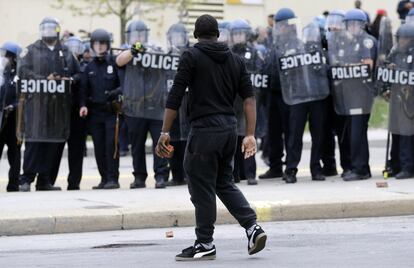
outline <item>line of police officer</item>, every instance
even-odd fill
[[[278,11],[274,16],[273,43],[270,59],[271,59],[272,89],[280,94],[272,93],[270,99],[281,113],[275,114],[276,109],[271,108],[269,115],[269,130],[270,140],[274,138],[271,134],[272,121],[284,122],[282,130],[278,131],[278,144],[271,147],[270,166],[270,170],[258,178],[283,177],[286,183],[295,183],[298,165],[302,151],[302,138],[306,122],[308,122],[312,140],[310,167],[313,181],[325,180],[325,176],[337,175],[334,150],[335,146],[334,133],[338,136],[339,146],[341,154],[342,178],[347,181],[366,179],[371,176],[369,165],[369,155],[367,135],[368,122],[374,97],[373,69],[376,56],[376,40],[366,32],[367,17],[362,11],[354,9],[347,12],[334,11],[328,17],[326,24],[326,42],[323,42],[323,31],[321,31],[320,18],[301,29],[292,10],[285,8]],[[280,141],[282,132],[284,135],[287,155],[285,173],[281,175],[283,150]],[[347,73],[355,69],[357,71],[366,70],[366,75],[350,77],[331,75],[335,73]],[[287,108],[288,114],[284,112]]]
[[[2,66],[6,66],[4,74],[1,78],[2,122],[0,145],[7,144],[10,169],[8,191],[19,190],[20,142],[25,141],[23,173],[20,177],[20,191],[30,191],[30,184],[37,178],[36,190],[61,190],[54,186],[64,146],[67,140],[69,168],[68,190],[79,190],[87,132],[92,135],[101,182],[94,189],[119,189],[119,170],[118,134],[121,112],[128,127],[128,135],[132,146],[133,170],[134,179],[130,188],[142,188],[146,186],[145,143],[148,131],[155,142],[160,136],[166,97],[177,69],[178,57],[189,46],[188,33],[182,24],[173,24],[167,33],[168,49],[166,53],[149,42],[149,29],[143,21],[131,21],[126,31],[128,49],[115,56],[111,52],[111,35],[101,28],[91,34],[90,45],[94,55],[91,62],[82,59],[84,45],[80,39],[71,36],[64,45],[59,42],[60,25],[56,19],[47,17],[40,24],[40,39],[21,52],[18,45],[10,42],[3,45]],[[366,15],[359,10],[332,11],[325,22],[321,17],[301,29],[292,10],[284,8],[275,13],[271,41],[259,44],[252,39],[252,27],[244,20],[220,23],[220,41],[229,43],[233,52],[244,58],[256,92],[258,121],[256,134],[268,151],[269,170],[258,177],[264,179],[282,177],[288,183],[295,183],[302,151],[302,138],[307,121],[312,138],[310,169],[313,180],[320,181],[337,174],[335,155],[335,135],[338,140],[343,179],[347,181],[366,179],[371,176],[367,135],[368,122],[375,95],[373,75],[377,51],[377,41],[365,31],[367,22]],[[174,157],[168,161],[153,154],[156,188],[186,184],[182,162],[189,128],[186,95],[171,133],[172,144],[175,150]],[[406,121],[391,130],[393,143],[387,173],[398,178],[412,178],[413,168],[411,118],[405,108],[392,114],[397,123],[407,116]],[[235,154],[233,175],[236,182],[246,179],[249,185],[257,184],[255,158],[244,159],[239,149]],[[385,21],[378,47],[384,58],[391,49],[389,22]],[[235,101],[235,110],[238,117],[239,144],[243,138],[245,125],[240,101]],[[397,31],[397,38],[410,38],[410,28]],[[380,88],[391,89],[390,82],[383,80]],[[390,62],[378,60],[377,65],[385,64]],[[172,172],[172,180],[168,181],[170,168]],[[411,49],[407,40],[406,49]],[[393,52],[398,51],[398,43]],[[287,158],[283,162],[284,151]],[[411,57],[404,60],[410,63]],[[409,92],[406,85],[404,93]]]
[[[68,190],[79,190],[80,185],[87,132],[91,135],[94,145],[95,156],[101,180],[93,189],[112,189],[119,188],[119,159],[118,142],[120,115],[122,111],[129,129],[129,138],[132,144],[132,153],[135,179],[130,188],[144,188],[147,175],[145,160],[145,143],[148,131],[155,142],[159,139],[162,125],[162,117],[168,88],[171,84],[176,72],[180,53],[189,46],[188,35],[184,25],[178,24],[171,26],[167,34],[169,52],[164,53],[157,47],[148,42],[149,28],[141,21],[131,21],[126,31],[129,49],[115,57],[111,52],[111,36],[106,30],[98,29],[91,33],[90,44],[94,57],[90,62],[82,58],[85,47],[79,38],[71,37],[62,44],[59,39],[60,29],[59,21],[47,16],[40,24],[39,29],[41,38],[22,52],[18,44],[6,43],[2,48],[1,77],[2,89],[0,93],[2,107],[0,117],[4,121],[1,130],[1,147],[8,144],[8,155],[11,168],[8,191],[18,191],[20,182],[20,191],[29,191],[37,176],[36,190],[62,190],[54,185],[56,179],[65,142],[68,142],[68,159],[69,165]],[[185,176],[182,165],[186,140],[189,129],[185,104],[176,122],[176,130],[172,132],[176,152],[170,163],[154,154],[154,166],[156,182],[156,188],[186,184]],[[20,163],[20,144],[24,141],[25,145],[23,172],[19,179]],[[174,179],[168,183],[169,165]],[[154,68],[155,60],[164,63]]]

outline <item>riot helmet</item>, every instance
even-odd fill
[[[188,32],[186,29],[184,24],[180,23],[175,23],[177,24],[174,24],[168,29],[167,36],[168,47],[170,51],[183,49],[184,48],[188,46],[189,40],[188,36]]]
[[[128,45],[132,45],[138,42],[142,44],[147,44],[148,42],[148,38],[150,29],[147,26],[143,21],[139,20],[132,20],[128,25],[125,33],[126,35],[126,40],[128,44]]]
[[[95,56],[99,57],[103,56],[109,52],[110,48],[111,38],[110,33],[103,29],[97,29],[91,33],[90,41],[90,45],[95,55]]]
[[[61,32],[60,25],[57,19],[52,17],[45,17],[41,22],[39,26],[39,32],[41,41],[42,39],[46,44],[51,44],[59,39],[60,32],[60,30]]]

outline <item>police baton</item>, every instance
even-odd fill
[[[116,159],[118,155],[118,143],[119,137],[120,121],[121,107],[123,98],[122,95],[119,95],[116,100],[113,101],[113,105],[116,113],[115,135],[114,136],[114,152],[113,159]]]

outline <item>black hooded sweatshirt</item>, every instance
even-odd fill
[[[180,106],[187,87],[189,88],[189,94],[188,109],[190,122],[203,117],[211,115],[235,115],[233,108],[234,101],[237,93],[243,99],[249,98],[254,96],[251,80],[248,74],[243,60],[237,55],[232,53],[226,44],[215,42],[200,42],[183,52],[180,61],[176,75],[166,103],[166,108],[177,110]]]

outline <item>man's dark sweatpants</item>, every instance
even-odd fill
[[[237,137],[236,128],[236,120],[234,116],[234,124],[200,127],[196,127],[193,121],[186,149],[184,163],[184,167],[188,177],[191,200],[195,207],[196,223],[196,231],[197,241],[201,243],[208,243],[213,241],[214,224],[216,220],[216,194],[229,211],[238,221],[242,227],[248,228],[256,223],[256,215],[242,193],[232,181],[232,174],[233,170],[232,161],[236,148]]]

